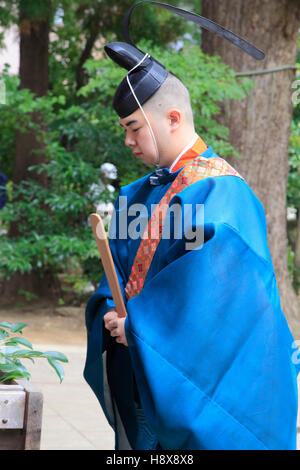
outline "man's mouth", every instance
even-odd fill
[[[136,157],[139,158],[143,155],[142,154],[141,152],[133,152]]]

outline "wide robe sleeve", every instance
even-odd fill
[[[144,412],[163,449],[296,449],[297,391],[297,371],[292,359],[294,341],[281,308],[277,285],[267,242],[266,222],[263,207],[247,184],[239,178],[232,176],[222,176],[217,178],[207,178],[190,186],[173,198],[172,202],[182,205],[193,203],[204,204],[204,243],[201,249],[185,250],[186,239],[162,239],[159,244],[141,292],[127,302],[126,336]],[[198,221],[193,220],[194,229]]]

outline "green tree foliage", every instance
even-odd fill
[[[288,266],[290,275],[296,292],[299,292],[300,286],[300,270],[295,259],[296,255],[296,250],[297,228],[299,231],[299,225],[297,222],[300,216],[300,119],[297,115],[297,110],[296,108],[294,118],[292,124],[292,129],[290,138],[289,157],[289,169],[287,189],[287,206],[294,209],[296,214],[297,220],[288,222]]]
[[[287,207],[294,208],[297,217],[296,221],[292,221],[288,222],[288,265],[290,274],[295,290],[298,292],[300,288],[300,274],[299,263],[296,259],[300,254],[296,251],[300,248],[296,246],[297,232],[297,228],[299,231],[299,223],[298,223],[300,215],[300,75],[298,74],[294,83],[293,98],[294,108],[293,119],[291,128],[289,152],[289,170],[287,186]],[[299,34],[298,49],[298,70],[300,70],[300,36]]]
[[[300,115],[298,118],[295,114],[292,124],[291,134],[290,138],[289,159],[290,168],[288,177],[287,196],[287,205],[294,208],[299,210],[300,206]]]
[[[88,80],[88,76],[82,68],[84,62],[91,57],[92,50],[94,56],[103,56],[103,42],[124,40],[122,32],[122,20],[127,11],[133,3],[131,0],[125,0],[121,2],[117,0],[79,0],[70,2],[69,0],[59,0],[57,4],[56,16],[52,28],[53,38],[50,44],[50,88],[57,94],[63,94],[67,97],[67,101],[72,101],[74,97],[74,92],[82,85],[81,80],[86,84]],[[142,38],[152,40],[155,44],[164,45],[182,35],[187,30],[186,23],[178,17],[152,5],[147,5],[136,8],[132,16],[131,27],[133,40],[138,41]],[[181,3],[177,0],[170,2],[175,6]],[[195,2],[186,2],[190,4]]]

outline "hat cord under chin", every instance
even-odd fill
[[[129,79],[129,74],[139,66],[143,63],[143,61],[149,57],[150,57],[148,53],[146,53],[142,59],[133,68],[129,70],[126,76],[127,82],[130,89],[142,113],[145,119],[150,130],[151,135],[155,145],[156,153],[157,159],[156,157],[157,162],[154,164],[159,167],[159,161],[160,161],[158,148],[155,136],[148,118],[145,113],[142,106],[139,101],[134,91]]]

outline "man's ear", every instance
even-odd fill
[[[173,132],[178,129],[178,128],[182,122],[182,114],[180,110],[176,109],[172,109],[168,111],[167,116],[167,117],[171,132]]]

